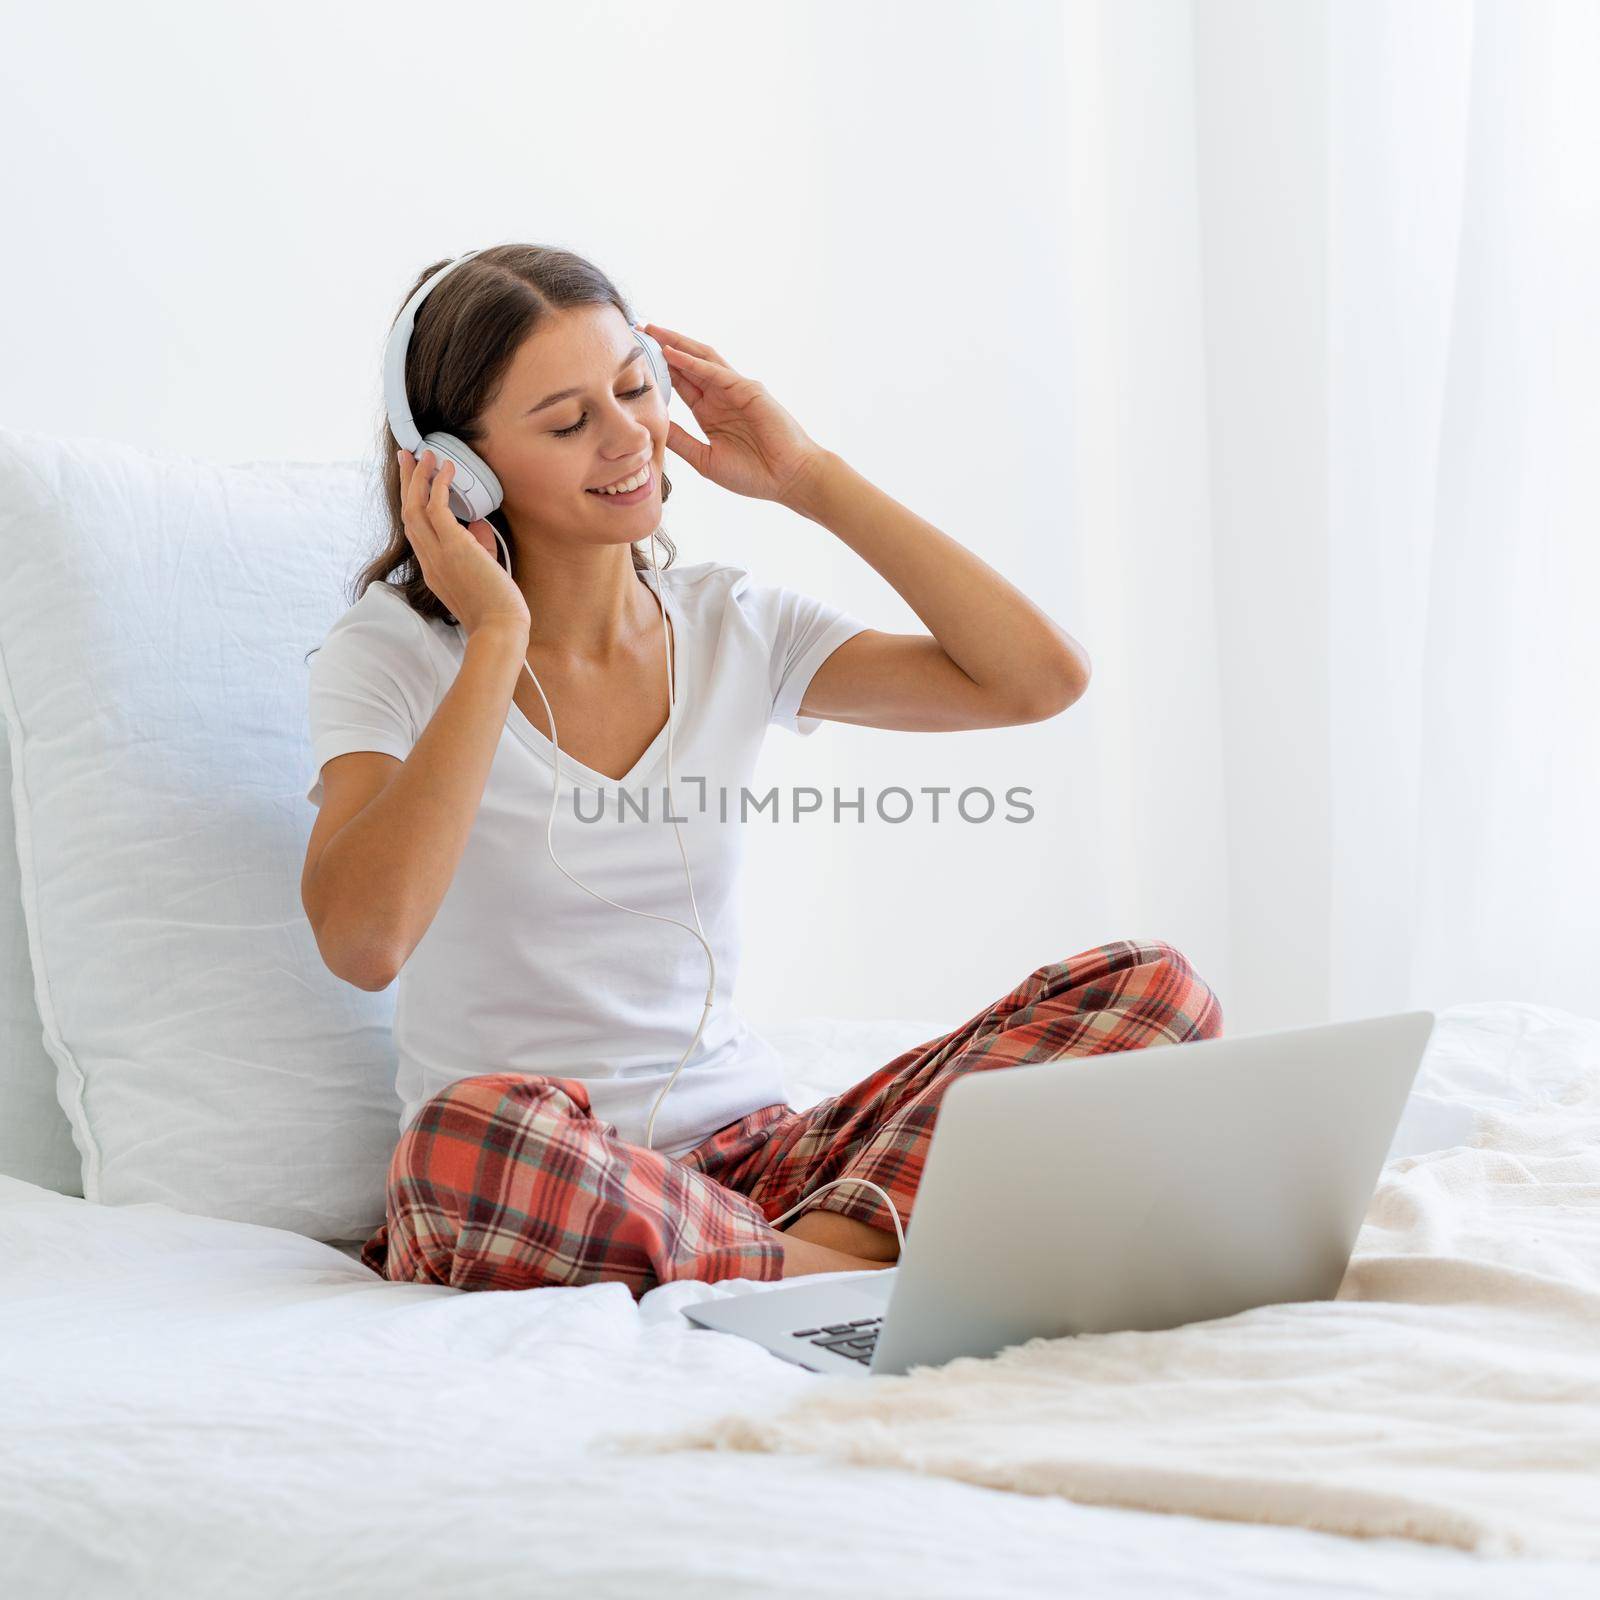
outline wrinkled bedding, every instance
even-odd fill
[[[1397,1538],[1355,1539],[1317,1531],[1082,1504],[1052,1495],[1021,1494],[895,1466],[838,1463],[816,1456],[694,1450],[627,1456],[605,1441],[633,1429],[669,1434],[733,1413],[778,1417],[825,1382],[741,1339],[691,1327],[678,1308],[708,1292],[702,1283],[663,1284],[636,1303],[620,1284],[480,1294],[383,1282],[335,1246],[281,1230],[190,1215],[157,1204],[107,1208],[0,1177],[0,1558],[8,1593],[87,1596],[439,1596],[700,1594],[938,1596],[1472,1596],[1593,1594],[1597,1568],[1577,1561],[1486,1557]],[[1487,1005],[1446,1012],[1395,1143],[1394,1160],[1462,1142],[1464,1093],[1517,1106],[1594,1045],[1593,1025],[1536,1007]],[[763,1029],[792,1064],[791,1102],[803,1106],[939,1029],[918,1024],[815,1023]],[[759,1294],[770,1286],[741,1279],[717,1291]]]
[[[992,1358],[957,1360],[892,1378],[821,1383],[785,1414],[734,1413],[707,1425],[639,1440],[640,1449],[719,1448],[799,1454],[941,1474],[977,1484],[1097,1503],[1311,1527],[1358,1536],[1397,1535],[1493,1554],[1530,1553],[1600,1561],[1600,1025],[1573,1021],[1570,1052],[1510,1078],[1520,1098],[1455,1085],[1454,1104],[1478,1109],[1470,1141],[1387,1162],[1335,1299],[1266,1306],[1170,1329],[1031,1339]],[[1445,1063],[1432,1061],[1427,1081],[1437,1094]]]

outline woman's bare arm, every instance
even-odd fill
[[[923,622],[932,636],[866,631],[846,641],[820,666],[809,685],[799,714],[836,721],[911,731],[946,731],[1034,722],[1057,715],[1081,696],[1090,681],[1090,661],[1084,649],[1020,591],[972,552],[883,492],[831,451],[823,451],[783,504],[832,531],[891,584]]]
[[[383,787],[347,820],[321,815],[309,843],[301,897],[326,965],[338,975],[364,989],[379,990],[391,983],[431,924],[455,874],[475,820],[525,656],[527,630],[485,624],[468,638],[460,671],[407,757]],[[317,836],[326,821],[326,837]]]

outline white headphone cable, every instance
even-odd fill
[[[885,1190],[874,1182],[861,1178],[847,1176],[825,1183],[814,1190],[795,1205],[769,1221],[768,1225],[774,1228],[786,1218],[799,1210],[817,1195],[841,1183],[857,1183],[875,1189],[885,1202],[894,1225],[900,1251],[903,1255],[905,1247],[905,1232],[897,1209]]]
[[[546,835],[547,850],[556,868],[580,889],[616,909],[672,923],[698,939],[708,959],[708,984],[700,1021],[686,1051],[653,1106],[647,1126],[645,1147],[650,1149],[657,1109],[700,1039],[715,996],[715,958],[701,925],[686,854],[676,818],[671,816],[671,788],[672,733],[675,716],[674,674],[667,629],[665,600],[655,556],[655,530],[650,535],[651,568],[657,582],[667,666],[669,705],[667,726],[668,748],[668,807],[683,862],[696,924],[693,928],[678,919],[621,905],[580,882],[560,863],[553,849],[553,825],[560,798],[560,750],[555,719],[549,701],[525,657],[522,665],[534,683],[550,723],[550,740],[555,752],[552,801]],[[511,560],[501,531],[489,524],[505,556],[507,573],[511,572]]]

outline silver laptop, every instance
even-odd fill
[[[695,1302],[681,1309],[699,1326],[741,1335],[812,1371],[852,1375],[895,1374],[965,1355],[985,1357],[1032,1337],[1164,1328],[1229,1316],[1252,1306],[1334,1298],[1433,1029],[1434,1013],[1418,1012],[970,1072],[945,1090],[900,1260],[891,1268],[799,1278],[786,1285]]]

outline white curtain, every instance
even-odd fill
[[[1600,26],[1600,7],[1582,0],[1481,0],[1475,7],[1335,6],[1331,64],[1333,149],[1329,359],[1332,844],[1329,854],[1331,1001],[1341,1012],[1499,997],[1536,1000],[1600,1016],[1600,630]]]
[[[1230,1032],[1510,997],[1600,1015],[1600,639],[1593,619],[1600,567],[1600,7],[1585,3],[1206,3],[1089,6],[1067,12],[1065,179],[1081,593],[1072,616],[1095,620],[1096,681],[1080,706],[1109,823],[1104,840],[1128,925],[1174,927],[1220,989]]]

